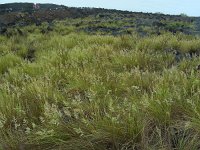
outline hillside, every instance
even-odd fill
[[[173,16],[161,14],[153,14],[91,8],[71,8],[48,4],[43,4],[38,10],[28,9],[32,4],[27,3],[23,4],[12,4],[0,5],[1,14],[0,55],[0,150],[124,150],[200,150],[200,144],[200,42],[199,32],[200,18],[181,16]],[[4,12],[7,8],[12,8],[10,12]]]
[[[169,31],[173,33],[180,32],[187,34],[191,34],[195,35],[200,33],[199,24],[199,17],[176,16],[160,14],[156,14],[135,12],[122,11],[116,10],[112,10],[93,8],[72,8],[60,5],[48,4],[39,4],[40,9],[35,10],[32,3],[12,3],[10,4],[4,4],[0,5],[0,32],[4,33],[7,28],[15,26],[21,27],[33,24],[40,25],[44,22],[48,22],[50,25],[55,20],[61,20],[69,18],[79,18],[83,20],[81,23],[81,21],[76,25],[80,27],[83,24],[81,31],[84,31],[88,33],[94,33],[97,31],[101,31],[106,33],[111,32],[115,35],[117,34],[125,33],[124,30],[136,31],[142,35],[147,35],[149,31],[151,35],[152,34],[159,34],[164,31]],[[88,24],[87,20],[88,16],[91,22]]]
[[[33,4],[34,3],[10,3],[6,4],[1,4],[0,7],[0,14],[5,14],[11,12],[32,12],[34,11]],[[52,9],[57,9],[55,8],[59,9],[66,8],[66,6],[59,5],[53,4],[38,4],[40,5],[40,9],[44,9],[42,10],[47,9],[45,10]]]

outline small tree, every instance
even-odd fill
[[[181,13],[180,16],[183,17],[188,17],[187,14],[183,13]]]

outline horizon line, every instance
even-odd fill
[[[186,13],[173,14],[171,13],[155,12],[141,11],[136,11],[121,9],[112,8],[98,7],[84,7],[72,6],[68,6],[64,4],[48,3],[36,3],[39,4],[51,4],[55,5],[68,7],[71,8],[79,8],[84,9],[84,8],[99,9],[114,10],[120,11],[124,11],[124,12],[126,11],[134,13],[139,13],[154,14],[160,14],[164,15],[177,16],[182,16],[180,15],[185,14],[187,18],[188,17],[194,17],[194,18],[198,17],[196,18],[200,17],[200,16],[195,16],[191,15],[191,16]],[[17,3],[25,3],[34,4],[34,2],[11,2],[7,3],[0,3],[0,5],[12,4]]]

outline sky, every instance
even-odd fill
[[[200,16],[200,0],[55,0],[18,0],[0,0],[1,4],[5,3],[18,2],[24,2],[45,3],[49,3],[60,4],[68,6],[77,7],[92,7],[103,8],[114,9],[125,10],[141,12],[151,12],[156,13],[158,12],[168,14],[179,14],[183,13],[188,15],[189,16]]]

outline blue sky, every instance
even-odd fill
[[[14,0],[1,0],[0,4],[1,3],[20,2],[30,2],[47,3],[62,4],[67,6],[82,7],[93,7],[110,8],[124,10],[148,12],[160,12],[170,14],[177,14],[184,13],[190,16],[200,16],[200,0],[150,0],[55,0],[18,0],[20,1]]]

